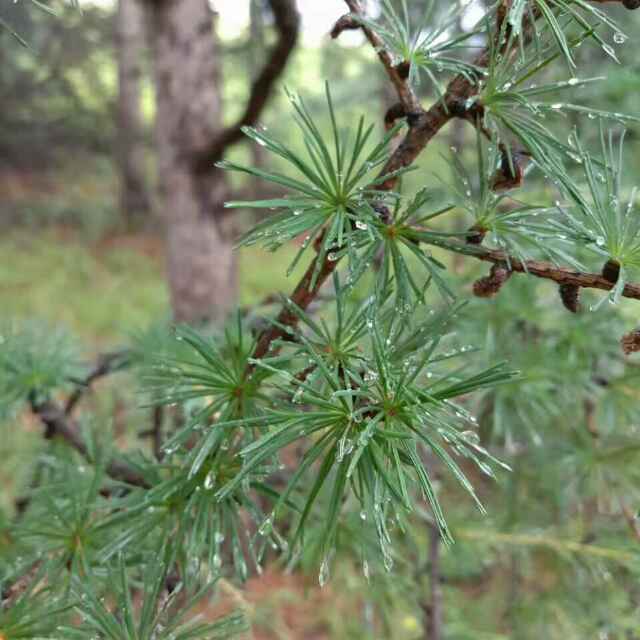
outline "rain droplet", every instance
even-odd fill
[[[215,474],[213,471],[209,471],[209,472],[206,477],[204,483],[204,488],[208,490],[212,489],[214,485],[215,481]]]
[[[325,558],[322,562],[320,569],[318,578],[320,587],[323,588],[328,581],[329,577],[329,564],[327,559]]]

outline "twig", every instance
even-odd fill
[[[39,418],[45,427],[45,438],[50,439],[60,437],[64,440],[73,448],[86,458],[90,459],[89,451],[76,422],[60,407],[50,400],[39,402],[33,397],[31,401],[32,412]],[[116,460],[112,460],[107,465],[105,470],[113,479],[125,482],[131,485],[142,487],[148,487],[147,482],[135,469],[123,462]]]
[[[460,73],[450,82],[443,98],[426,111],[419,105],[406,80],[402,78],[392,64],[391,58],[381,45],[378,36],[362,24],[363,30],[369,41],[377,50],[380,59],[396,89],[407,114],[408,131],[404,139],[392,154],[379,175],[390,174],[411,165],[440,130],[454,117],[467,120],[475,125],[476,119],[473,110],[465,107],[466,101],[476,89],[477,83]],[[552,280],[560,284],[574,284],[583,288],[612,289],[613,284],[600,275],[585,273],[539,261],[520,261],[502,252],[459,243],[450,243],[433,240],[431,244],[459,253],[463,253],[485,261],[496,263],[508,262],[512,270]],[[306,309],[315,297],[322,285],[338,266],[338,261],[331,261],[325,257],[314,287],[309,287],[319,258],[317,256],[290,297],[301,309]],[[260,358],[272,351],[271,343],[285,336],[285,330],[279,327],[270,327],[261,334],[253,357]],[[278,322],[287,327],[294,327],[299,319],[284,306],[278,317]],[[625,297],[640,299],[640,286],[631,284],[625,286],[623,293]],[[474,67],[486,67],[489,59],[489,50],[485,49],[474,61]],[[353,15],[362,16],[362,9],[359,0],[345,0]],[[397,177],[393,177],[375,187],[380,191],[391,191],[397,183]]]
[[[597,289],[609,291],[616,285],[598,273],[581,272],[570,268],[557,266],[550,262],[535,260],[520,260],[500,250],[496,250],[449,240],[440,239],[435,237],[422,241],[433,246],[437,246],[452,252],[464,254],[482,261],[490,262],[496,264],[508,264],[511,271],[528,274],[536,277],[553,281],[561,285],[565,284],[585,288]],[[640,284],[626,284],[622,293],[625,298],[640,299]]]
[[[116,352],[103,354],[99,356],[95,368],[82,380],[76,381],[77,385],[75,390],[71,393],[65,404],[64,411],[65,415],[71,415],[76,406],[86,392],[90,389],[92,384],[97,380],[110,374],[121,370],[129,365],[129,353],[125,350]]]
[[[298,39],[300,20],[296,7],[295,0],[268,0],[274,17],[275,26],[278,32],[278,40],[271,53],[264,67],[253,83],[244,113],[235,124],[222,131],[203,152],[197,155],[195,162],[197,170],[205,172],[210,171],[214,164],[221,159],[225,151],[232,145],[243,139],[242,127],[251,126],[257,122],[264,109],[271,94],[271,89],[284,70]]]
[[[32,582],[39,572],[42,562],[38,560],[30,566],[26,572],[9,584],[4,585],[0,594],[0,609],[11,607],[27,590]],[[2,634],[0,632],[0,638],[3,638]]]
[[[631,509],[621,501],[621,509],[624,517],[627,523],[629,528],[632,535],[636,541],[640,542],[640,523],[638,519]]]

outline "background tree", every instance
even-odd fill
[[[284,0],[271,2],[271,7],[280,38],[263,72],[254,82],[246,109],[239,122],[228,129],[222,127],[222,108],[219,89],[220,77],[219,55],[212,29],[213,16],[206,0],[190,0],[183,2],[164,1],[150,2],[153,26],[151,30],[154,43],[155,79],[158,108],[156,120],[156,131],[162,207],[167,231],[167,252],[169,281],[175,317],[179,321],[222,320],[235,300],[236,277],[228,217],[224,215],[224,202],[228,194],[226,182],[214,165],[228,147],[241,139],[240,126],[255,124],[265,105],[271,86],[283,69],[296,41],[298,21],[294,3]]]
[[[146,166],[145,132],[141,109],[141,89],[143,78],[143,62],[146,49],[145,44],[146,33],[145,24],[144,4],[136,0],[119,0],[116,13],[118,65],[118,153],[121,173],[120,202],[123,217],[131,226],[143,222],[148,224],[151,211]]]

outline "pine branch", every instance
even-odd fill
[[[454,115],[464,113],[464,108],[460,109],[473,88],[472,83],[463,76],[458,76],[451,81],[443,100],[439,101],[427,111],[420,106],[408,85],[398,74],[392,63],[389,54],[382,49],[378,49],[378,54],[397,91],[406,113],[409,105],[407,120],[409,129],[403,141],[396,149],[379,174],[387,175],[412,164],[436,134]],[[319,268],[319,273],[312,288],[314,270],[318,270],[317,262],[319,257],[315,258],[291,296],[291,300],[304,311],[315,298],[324,283],[337,267],[339,261],[330,261],[328,254]],[[257,360],[272,351],[271,346],[275,340],[285,337],[286,333],[285,327],[294,327],[299,319],[284,306],[277,318],[279,326],[271,326],[260,335],[254,356]],[[345,0],[350,10],[358,15],[363,15],[359,0]],[[380,191],[387,191],[394,188],[398,178],[392,178],[375,187]],[[377,36],[365,27],[363,27],[372,46],[376,47],[380,45]],[[488,52],[484,52],[478,59],[478,63],[482,61],[486,64]],[[345,28],[337,30],[338,35]],[[450,109],[455,104],[456,110]]]
[[[421,107],[406,80],[401,77],[390,56],[381,46],[378,36],[365,26],[361,26],[368,40],[377,51],[380,59],[397,91],[407,119],[408,131],[379,174],[388,175],[411,165],[424,150],[435,135],[454,117],[469,121],[475,127],[480,120],[475,106],[467,107],[467,99],[476,91],[477,83],[468,77],[460,74],[451,80],[443,97],[426,111]],[[615,284],[598,274],[585,273],[539,261],[521,261],[511,257],[503,252],[454,243],[438,245],[448,250],[469,255],[480,260],[496,263],[508,263],[513,271],[526,273],[562,284],[571,284],[583,288],[611,290]],[[321,287],[338,265],[338,261],[332,261],[326,256],[312,288],[312,274],[318,269],[316,256],[290,298],[303,310],[313,301]],[[279,326],[271,326],[261,334],[254,356],[256,360],[273,351],[270,347],[274,341],[286,337],[286,328],[295,326],[299,320],[284,306],[277,318]],[[335,37],[345,30],[353,28],[358,16],[363,15],[359,0],[344,0],[356,19],[344,17],[339,20],[332,33]],[[474,59],[473,66],[480,68],[487,67],[490,51],[488,47]],[[625,297],[640,299],[640,285],[625,285],[623,293]],[[375,187],[380,191],[389,191],[395,187],[397,180],[395,176]],[[529,19],[524,29],[530,33],[533,25]],[[523,39],[529,38],[531,34],[525,33]]]
[[[536,277],[553,281],[561,285],[572,285],[580,288],[604,290],[608,291],[614,288],[615,283],[600,274],[595,273],[581,272],[570,268],[557,266],[549,262],[534,260],[520,260],[500,250],[495,250],[473,245],[433,237],[427,241],[423,241],[432,246],[437,246],[446,250],[475,258],[482,261],[509,266],[510,271],[531,275]],[[640,299],[640,284],[627,284],[624,288],[622,295],[627,298]]]
[[[278,33],[278,39],[264,67],[253,83],[251,88],[250,95],[243,114],[235,124],[229,127],[213,140],[210,146],[196,157],[196,166],[199,171],[205,172],[210,171],[216,162],[220,160],[228,148],[244,138],[242,131],[243,127],[256,125],[268,101],[275,83],[282,74],[298,40],[300,23],[300,17],[296,8],[295,0],[269,0],[270,7],[274,17],[275,26]]]
[[[404,108],[406,113],[416,113],[424,111],[415,93],[409,84],[408,77],[402,70],[402,64],[395,65],[389,52],[384,48],[383,43],[377,34],[359,20],[364,16],[364,11],[359,0],[344,0],[352,13],[339,19],[331,33],[332,38],[337,38],[345,29],[361,28],[367,39],[377,54],[397,92],[400,101]]]

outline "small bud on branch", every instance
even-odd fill
[[[496,295],[500,290],[503,285],[512,276],[512,271],[503,264],[494,264],[491,269],[489,275],[479,279],[473,284],[473,292],[476,297],[485,298],[490,298]]]

